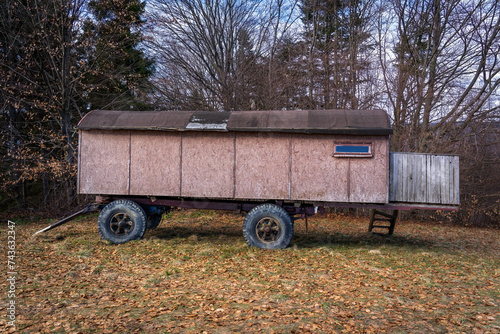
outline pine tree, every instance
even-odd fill
[[[153,61],[145,55],[140,46],[144,39],[141,29],[145,22],[141,17],[145,9],[145,3],[138,0],[91,0],[89,4],[89,10],[93,17],[85,22],[84,29],[84,34],[87,56],[85,60],[93,70],[85,79],[87,96],[85,103],[87,109],[147,109],[148,107],[141,98],[148,89],[149,78],[153,73]]]

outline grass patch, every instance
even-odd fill
[[[248,247],[241,236],[242,216],[203,210],[183,210],[170,212],[155,231],[147,231],[143,240],[120,245],[112,245],[100,239],[96,229],[96,215],[87,216],[35,238],[31,234],[46,226],[48,222],[26,223],[16,228],[18,287],[16,294],[17,330],[22,333],[77,332],[201,333],[258,332],[275,333],[392,332],[500,332],[500,268],[500,231],[496,230],[445,226],[422,222],[401,222],[391,238],[366,233],[367,219],[343,216],[311,217],[307,231],[301,220],[296,222],[294,239],[288,249],[272,251]],[[3,311],[8,300],[5,292],[1,297]],[[0,319],[0,327],[7,321]]]

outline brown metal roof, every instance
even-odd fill
[[[88,113],[79,123],[78,128],[84,130],[97,129],[120,130],[150,130],[173,131],[251,131],[313,133],[359,135],[386,135],[393,134],[388,116],[383,110],[289,110],[267,111],[244,111],[224,112],[202,111],[117,111],[95,110]]]

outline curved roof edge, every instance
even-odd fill
[[[389,135],[393,133],[387,112],[381,110],[288,110],[266,111],[244,111],[224,112],[202,111],[122,111],[94,110],[85,115],[78,125],[78,129],[87,130],[97,129],[104,130],[147,130],[170,131],[245,131],[308,133],[354,135]]]

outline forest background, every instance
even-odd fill
[[[91,109],[184,110],[363,109],[384,109],[390,114],[394,132],[391,141],[391,151],[458,154],[461,160],[461,208],[456,214],[445,216],[449,221],[462,224],[500,226],[500,5],[496,0],[387,0],[146,0],[3,0],[0,7],[0,211],[31,210],[59,215],[72,211],[86,200],[76,194],[77,122]]]

